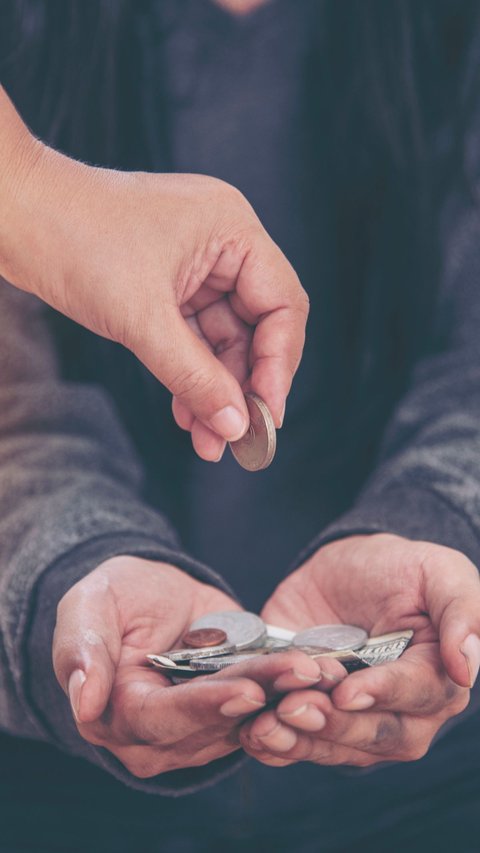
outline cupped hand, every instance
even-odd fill
[[[300,652],[278,655],[239,665],[218,675],[202,677],[176,686],[146,663],[146,654],[176,647],[193,620],[205,614],[220,610],[239,609],[238,605],[223,592],[197,581],[173,566],[126,556],[110,559],[71,588],[60,602],[53,644],[53,661],[58,680],[69,697],[80,734],[91,743],[108,749],[137,777],[148,777],[174,769],[203,765],[239,749],[238,734],[239,724],[264,706],[268,696],[277,695],[281,689],[293,689],[320,682],[321,674],[318,665]]]
[[[290,263],[268,235],[249,203],[237,189],[221,180],[199,175],[129,173],[91,167],[74,161],[33,140],[23,146],[22,164],[32,162],[32,167],[21,170],[21,188],[14,193],[6,228],[11,237],[0,256],[0,272],[13,284],[30,291],[86,327],[129,348],[173,394],[173,413],[179,426],[191,432],[194,448],[203,459],[215,461],[221,457],[227,440],[239,439],[250,425],[243,392],[252,390],[266,401],[277,427],[281,425],[288,392],[302,353],[309,302]]]
[[[448,548],[424,542],[414,542],[392,535],[382,534],[344,539],[321,548],[308,562],[280,585],[262,611],[264,619],[296,630],[313,624],[340,622],[361,625],[371,636],[411,627],[416,631],[411,645],[397,662],[353,672],[337,686],[329,697],[315,690],[297,691],[285,696],[274,710],[265,711],[242,728],[241,740],[245,750],[262,762],[279,766],[303,759],[324,764],[370,765],[378,762],[412,760],[424,755],[442,724],[465,708],[480,665],[480,584],[476,568],[464,555]]]

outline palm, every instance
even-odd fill
[[[115,608],[118,614],[121,630],[121,646],[115,680],[115,688],[142,690],[148,683],[155,691],[161,684],[170,685],[169,680],[146,666],[146,654],[165,651],[181,644],[181,639],[193,621],[206,613],[238,607],[229,596],[214,588],[198,583],[170,566],[159,584],[159,569],[156,565],[153,570],[147,568],[143,573],[142,581],[132,594],[130,577],[125,587],[119,582],[113,590]]]
[[[353,537],[330,544],[319,551],[296,572],[291,575],[280,585],[266,604],[262,615],[266,621],[297,629],[316,624],[341,622],[362,626],[372,635],[408,628],[415,629],[415,641],[430,642],[437,637],[425,609],[421,586],[421,549],[415,544],[393,537],[376,535],[369,537]]]

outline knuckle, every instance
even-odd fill
[[[374,750],[383,754],[388,754],[398,748],[400,734],[398,721],[394,719],[381,719],[377,724],[371,737],[366,737],[356,745],[356,749],[368,751]]]
[[[375,747],[384,753],[388,754],[397,748],[402,739],[402,728],[400,720],[396,717],[380,720],[377,726],[374,743]]]
[[[285,757],[299,761],[307,761],[315,758],[316,752],[316,745],[314,739],[303,732],[302,737],[295,747],[285,754]],[[326,745],[326,749],[327,753],[331,749],[329,745]],[[323,743],[322,748],[323,750]]]
[[[218,389],[218,383],[216,378],[206,371],[199,368],[200,369],[188,370],[184,371],[176,375],[171,382],[171,389],[177,398],[182,400],[192,395],[208,397],[214,397]]]
[[[436,708],[441,700],[429,684],[421,684],[421,683],[416,686],[414,701],[415,712],[420,715],[431,714],[432,710]]]
[[[380,757],[372,755],[367,756],[355,756],[350,762],[349,760],[349,765],[357,767],[364,768],[369,767],[382,761],[383,759]]]
[[[334,741],[338,741],[345,737],[348,734],[352,724],[348,718],[334,713],[327,716],[327,724],[325,731]]]
[[[429,748],[430,742],[420,742],[409,748],[403,755],[402,760],[406,762],[415,761],[422,759],[427,753]]]
[[[77,725],[78,730],[83,739],[93,746],[105,748],[109,747],[108,739],[104,735],[104,734],[99,728],[92,725],[78,724]]]
[[[157,757],[153,761],[151,756],[141,753],[136,749],[117,756],[129,773],[136,778],[141,779],[146,779],[154,777],[165,770],[166,768],[162,766],[162,762]]]
[[[422,759],[427,753],[438,726],[434,727],[429,725],[426,731],[424,730],[423,734],[419,735],[418,732],[409,736],[405,736],[402,743],[402,747],[397,758],[398,761],[407,762],[416,761]]]
[[[126,763],[124,762],[127,770],[134,776],[139,779],[146,779],[151,778],[161,772],[158,768],[154,768],[146,764],[140,764],[136,762]]]
[[[305,290],[300,283],[299,279],[297,278],[299,292],[298,293],[298,298],[299,308],[306,318],[307,318],[310,312],[310,300],[309,296]]]

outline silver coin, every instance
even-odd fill
[[[217,612],[205,615],[194,621],[190,627],[190,631],[202,628],[217,628],[222,630],[226,633],[228,643],[234,645],[237,649],[252,648],[262,645],[267,633],[265,624],[261,618],[253,613],[242,611],[227,611],[223,612]]]
[[[147,653],[146,657],[154,666],[163,669],[175,669],[177,664],[166,655],[148,654]]]
[[[286,645],[284,641],[279,641],[273,638],[267,637],[263,646],[255,649],[249,648],[230,655],[226,655],[217,658],[201,659],[192,660],[190,663],[191,668],[196,671],[211,672],[218,671],[233,665],[250,661],[255,660],[263,656],[285,652],[293,649],[292,645]]]
[[[177,662],[187,662],[195,658],[202,658],[212,656],[219,656],[231,653],[236,650],[236,646],[231,643],[225,643],[216,647],[184,648],[174,649],[162,652],[161,655],[167,657],[171,660]]]
[[[367,632],[363,629],[355,626],[338,624],[334,625],[323,625],[311,627],[296,634],[292,642],[295,647],[310,647],[328,651],[354,650],[364,646],[368,638]]]
[[[191,663],[191,667],[192,671],[201,672],[217,672],[233,665],[257,659],[260,655],[254,652],[244,652],[239,654],[227,655],[218,658],[200,659],[193,660]]]

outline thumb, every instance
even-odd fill
[[[104,711],[109,699],[121,650],[121,633],[116,609],[105,591],[85,590],[80,582],[65,595],[59,605],[53,643],[53,665],[58,681],[69,698],[73,714],[78,723],[94,722]]]
[[[146,335],[135,350],[136,354],[145,365],[195,417],[226,441],[236,441],[244,435],[249,425],[249,417],[242,388],[233,375],[195,334],[177,309],[171,309],[162,324],[162,329],[152,341],[151,335]]]
[[[433,623],[438,632],[442,659],[449,676],[460,686],[472,688],[476,680],[480,667],[480,582],[477,569],[464,555],[449,549],[447,555],[430,570],[426,569],[426,581],[425,588],[426,608],[431,615]]]

